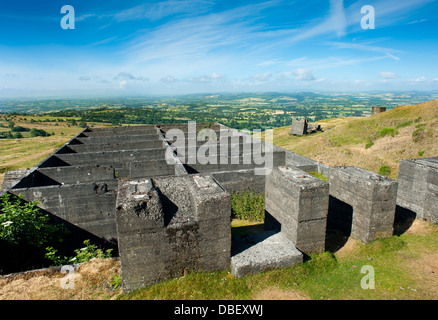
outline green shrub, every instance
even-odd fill
[[[57,238],[61,227],[50,223],[50,219],[47,214],[43,214],[37,206],[38,202],[25,202],[21,195],[17,198],[6,193],[1,197],[0,208],[1,206],[0,223],[0,240],[14,246],[27,246],[40,247]]]
[[[12,128],[11,131],[14,132],[29,132],[31,129],[19,126],[16,126]]]
[[[260,222],[264,221],[264,213],[265,197],[263,193],[258,193],[249,189],[241,192],[236,192],[231,194],[231,208],[232,218],[235,218],[243,220],[254,221]]]
[[[75,250],[75,256],[71,257],[65,257],[67,256],[62,257],[58,255],[58,250],[57,250],[50,246],[46,248],[46,255],[45,253],[46,258],[54,263],[54,265],[64,265],[73,263],[76,264],[86,262],[94,258],[102,259],[105,258],[112,258],[112,249],[104,250],[99,248],[95,245],[90,243],[90,240],[86,240],[82,243],[84,243],[85,247]]]
[[[15,139],[19,139],[23,138],[22,134],[20,133],[22,132],[16,132],[13,134],[13,138]]]
[[[382,128],[384,129],[380,130],[380,136],[383,137],[387,135],[389,135],[393,137],[394,137],[397,133],[396,129],[392,128]]]
[[[381,166],[378,173],[381,175],[388,176],[391,174],[391,167],[387,165],[385,165],[385,164]]]
[[[396,128],[398,129],[399,128],[405,127],[410,125],[414,122],[412,121],[403,121],[405,122],[400,122],[402,123],[397,124]]]
[[[425,151],[426,150],[421,150],[423,151],[419,151],[418,154],[420,157],[424,155]]]
[[[365,146],[365,149],[367,149],[373,146],[374,144],[374,142],[370,139],[369,139]]]
[[[414,142],[418,142],[422,140],[425,136],[425,128],[423,127],[421,127],[412,132],[412,138]]]
[[[41,129],[32,128],[30,131],[30,136],[33,137],[41,136],[43,137],[50,136],[50,133],[47,132]]]
[[[0,252],[2,252],[2,259],[0,259],[0,268],[5,272],[14,272],[19,270],[23,270],[36,265],[40,266],[45,262],[44,249],[49,243],[55,245],[60,244],[67,232],[63,225],[57,225],[52,223],[48,214],[42,213],[37,206],[37,202],[25,202],[20,194],[19,198],[6,193],[0,197]]]

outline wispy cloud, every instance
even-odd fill
[[[178,14],[186,14],[193,15],[205,13],[209,10],[214,3],[212,1],[200,0],[169,0],[156,3],[149,3],[143,4],[127,9],[121,11],[114,14],[113,17],[117,22],[147,19],[153,21],[162,19],[162,18]]]
[[[382,72],[378,75],[382,78],[385,79],[393,79],[398,78],[398,75],[392,72]]]

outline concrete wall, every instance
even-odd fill
[[[25,201],[39,201],[38,207],[90,233],[97,237],[110,240],[117,237],[114,210],[117,193],[117,180],[110,182],[95,182],[75,184],[52,186],[32,188],[16,189],[9,190],[10,193],[16,195],[23,194]]]
[[[434,223],[438,223],[438,157],[428,158],[405,160],[400,161],[398,180],[398,184],[397,205],[410,210],[416,213],[418,218],[428,220]]]
[[[114,168],[109,166],[91,165],[85,165],[81,166],[71,166],[51,168],[40,168],[29,174],[18,183],[14,188],[31,188],[45,186],[67,184],[75,184],[87,182],[106,181],[115,180],[115,175]]]
[[[106,151],[127,150],[150,149],[163,148],[163,142],[159,140],[147,140],[141,141],[117,143],[113,142],[104,143],[84,144],[79,144],[67,145],[71,150],[76,153],[84,153]]]
[[[397,181],[388,178],[358,167],[332,167],[330,171],[330,195],[335,198],[353,207],[353,218],[351,232],[352,237],[367,243],[380,238],[389,237],[393,235],[393,227],[396,207],[397,185]]]
[[[122,282],[124,291],[131,291],[162,280],[181,275],[187,270],[207,271],[224,270],[228,268],[230,264],[231,239],[230,220],[231,211],[230,202],[230,195],[221,188],[212,178],[199,175],[189,175],[178,177],[166,177],[149,179],[129,180],[120,180],[116,210],[117,228],[121,266]]]
[[[209,174],[226,190],[231,193],[236,192],[244,191],[248,189],[258,192],[263,193],[265,192],[265,187],[266,175],[257,175],[254,173],[254,169],[250,169],[246,170],[225,171],[217,172],[213,172]]]
[[[265,230],[279,229],[287,238],[291,240],[298,249],[306,254],[322,252],[325,248],[325,240],[329,198],[329,187],[328,183],[313,176],[297,168],[284,166],[275,169],[266,178],[265,205]]]

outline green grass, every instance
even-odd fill
[[[323,173],[315,172],[307,172],[310,174],[324,181],[328,182],[328,177],[322,174]]]
[[[272,270],[239,278],[233,277],[229,270],[220,272],[188,272],[185,276],[156,284],[119,297],[121,299],[200,299],[204,300],[219,299],[251,299],[263,289],[275,287],[280,289],[298,291],[303,295],[315,300],[336,299],[342,300],[357,299],[376,300],[399,299],[417,299],[430,298],[425,292],[424,284],[417,283],[411,273],[411,269],[407,263],[416,259],[424,252],[428,250],[436,250],[438,243],[438,226],[434,225],[432,234],[419,236],[408,234],[375,241],[367,245],[358,243],[358,247],[345,257],[340,257],[328,252],[311,256],[309,260],[301,264],[286,268]],[[361,272],[363,266],[371,266],[375,273],[375,289],[362,289],[361,280],[366,274]]]
[[[265,198],[264,193],[259,193],[249,189],[239,192],[235,192],[231,194],[231,214],[232,218],[251,221],[260,222],[264,221],[264,200]]]

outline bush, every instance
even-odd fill
[[[425,138],[425,128],[423,127],[421,127],[412,132],[412,138],[414,142],[418,142]]]
[[[396,128],[402,128],[410,125],[414,122],[412,121],[406,121],[402,122],[396,125]]]
[[[17,127],[14,127],[10,130],[13,132],[29,132],[31,129],[19,126],[15,126]]]
[[[37,129],[33,128],[30,131],[30,136],[33,137],[41,136],[43,137],[50,136],[50,133],[47,132],[41,129]]]
[[[75,250],[75,256],[69,258],[65,256],[64,257],[58,256],[58,250],[57,250],[50,246],[46,248],[47,253],[45,254],[46,258],[54,263],[54,265],[64,265],[73,263],[76,264],[86,262],[94,258],[100,259],[107,258],[112,258],[112,248],[105,251],[99,248],[95,245],[90,243],[90,240],[86,240],[82,243],[84,243],[85,247]]]
[[[48,243],[58,243],[62,242],[62,238],[66,233],[64,226],[51,223],[50,218],[47,214],[42,213],[37,206],[37,202],[25,202],[20,194],[19,198],[6,193],[0,197],[0,207],[1,211],[0,218],[0,245],[2,253],[0,269],[9,269],[14,270],[18,268],[25,268],[33,263],[44,261],[44,249]]]
[[[391,174],[391,167],[387,165],[385,165],[385,164],[381,166],[378,173],[381,175],[388,176]]]
[[[241,192],[236,192],[231,194],[231,208],[232,218],[251,221],[263,222],[264,216],[265,197],[263,193],[258,193],[249,189]]]
[[[23,138],[22,134],[20,133],[22,132],[16,132],[13,134],[13,138],[15,139],[19,139]]]
[[[383,137],[387,135],[389,135],[393,137],[397,134],[397,131],[393,128],[383,128],[380,132],[380,136]]]

